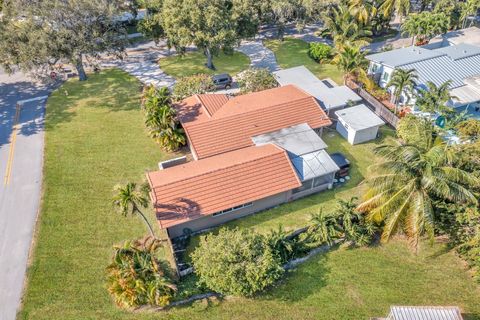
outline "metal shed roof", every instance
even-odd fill
[[[326,143],[315,133],[308,124],[304,123],[299,125],[293,126],[276,131],[252,137],[254,144],[258,146],[266,144],[273,143],[282,148],[290,153],[297,155],[300,155],[324,149],[327,147]]]
[[[301,181],[303,181],[336,172],[341,169],[337,165],[324,149],[299,156],[293,155],[289,153],[290,159]]]
[[[328,87],[323,81],[318,78],[304,66],[297,67],[281,70],[274,72],[273,74],[279,84],[283,86],[291,84],[298,86],[300,88],[316,98],[325,109],[333,109],[345,106],[349,101],[358,102],[362,100],[355,92],[346,86],[340,86]]]
[[[338,118],[345,122],[348,126],[357,131],[378,126],[385,124],[385,122],[366,106],[362,104],[362,105],[355,106],[343,109],[335,112]]]
[[[462,320],[462,316],[458,307],[439,307],[437,306],[433,307],[427,306],[392,306],[388,319],[391,320]]]

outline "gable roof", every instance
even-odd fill
[[[446,55],[434,59],[412,63],[411,64],[403,65],[399,68],[407,70],[415,69],[418,77],[417,84],[425,87],[427,82],[431,81],[438,86],[450,80],[453,81],[449,88],[456,88],[464,85],[464,79],[480,74],[480,53],[471,56],[455,60],[452,59]]]
[[[194,121],[182,123],[188,138],[192,152],[200,159],[254,145],[250,137],[261,134],[278,130],[295,125],[306,123],[313,129],[329,125],[331,121],[314,98],[294,86],[287,86],[241,96],[230,100],[216,112],[212,118],[204,121]],[[267,95],[262,95],[265,91]]]
[[[177,112],[177,116],[182,123],[194,122],[199,121],[203,121],[207,120],[213,116],[228,100],[228,96],[224,94],[196,94],[181,101],[175,104],[175,108]]]
[[[424,306],[392,306],[388,319],[391,320],[462,320],[462,316],[458,307]]]
[[[301,183],[285,151],[272,144],[261,146],[255,146],[188,163],[163,170],[147,173],[147,177],[152,189],[151,196],[155,207],[157,218],[162,229],[194,219],[280,193],[301,186]]]
[[[366,56],[368,60],[388,66],[394,68],[405,65],[422,61],[427,60],[445,55],[443,52],[438,52],[435,50],[429,50],[421,47],[413,46],[398,49],[374,54]]]

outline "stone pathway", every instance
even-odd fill
[[[271,72],[275,71],[280,69],[276,60],[274,53],[269,49],[264,46],[261,40],[254,40],[250,41],[243,41],[239,47],[234,49],[248,56],[251,61],[251,66],[257,68],[267,68]]]
[[[133,48],[129,48],[127,51],[128,56],[122,60],[106,61],[101,64],[102,67],[117,67],[127,72],[135,77],[145,84],[152,84],[158,87],[165,87],[172,88],[176,80],[171,76],[167,75],[163,70],[161,70],[157,61],[161,58],[173,54],[168,50],[160,47],[156,47],[154,42],[149,42]]]

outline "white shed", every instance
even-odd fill
[[[355,106],[336,111],[335,113],[338,119],[336,129],[342,136],[348,140],[350,144],[357,144],[372,140],[376,138],[379,127],[386,123],[367,107],[364,104]]]

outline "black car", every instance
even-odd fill
[[[334,153],[330,155],[330,156],[340,169],[337,173],[336,172],[335,178],[340,179],[338,178],[343,178],[349,175],[350,163],[350,161],[341,153]]]
[[[212,76],[212,79],[215,86],[217,90],[220,89],[227,89],[231,88],[232,84],[232,77],[228,74],[224,73],[226,74],[221,74]]]

